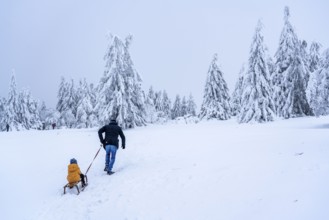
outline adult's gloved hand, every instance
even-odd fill
[[[105,141],[102,141],[101,143],[105,151],[105,145],[106,147]]]

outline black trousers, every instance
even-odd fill
[[[80,174],[80,178],[81,178],[82,185],[85,185],[85,178],[84,174]]]

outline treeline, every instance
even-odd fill
[[[181,100],[178,94],[173,105],[165,90],[161,91],[154,91],[151,86],[147,94],[141,89],[141,78],[135,69],[128,50],[133,37],[129,36],[123,41],[116,36],[110,36],[108,49],[105,55],[106,68],[97,86],[89,83],[84,79],[77,84],[72,80],[66,80],[63,76],[59,86],[57,97],[58,98],[56,109],[47,109],[44,103],[36,102],[31,96],[29,91],[17,92],[15,74],[12,75],[8,99],[2,98],[0,104],[1,130],[5,130],[5,126],[8,124],[12,130],[35,129],[46,129],[55,123],[57,128],[86,128],[97,127],[109,122],[110,118],[115,117],[120,125],[124,128],[133,128],[137,126],[142,126],[148,123],[156,123],[163,122],[183,116],[187,115],[192,116],[196,116],[196,106],[191,94],[188,99],[184,96]]]
[[[279,46],[273,58],[271,57],[265,44],[262,32],[263,25],[259,20],[252,41],[247,65],[242,67],[232,95],[230,95],[224,76],[218,65],[218,56],[215,54],[209,68],[204,89],[203,101],[199,112],[192,95],[188,97],[177,95],[174,101],[170,100],[166,91],[154,91],[152,86],[147,93],[141,89],[142,80],[135,68],[129,53],[129,47],[132,40],[131,35],[123,40],[116,36],[109,36],[109,45],[104,56],[105,64],[104,73],[97,86],[90,84],[85,79],[81,80],[77,84],[72,80],[61,79],[58,91],[56,110],[48,109],[45,105],[32,98],[31,93],[27,90],[18,91],[16,87],[15,74],[13,73],[7,99],[0,98],[0,122],[1,130],[5,129],[7,123],[13,130],[32,129],[41,129],[55,123],[59,128],[84,128],[97,127],[109,122],[110,118],[115,117],[120,125],[124,128],[132,128],[150,123],[161,123],[182,117],[191,118],[195,121],[206,119],[212,119],[225,120],[235,116],[239,123],[260,122],[272,121],[277,118],[329,115],[329,48],[321,54],[321,44],[313,41],[309,46],[307,42],[298,38],[289,20],[290,14],[287,6],[284,11],[284,23],[279,42]]]

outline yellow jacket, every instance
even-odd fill
[[[68,172],[67,179],[69,183],[74,183],[80,181],[80,176],[81,172],[79,166],[76,164],[69,164],[68,167]]]

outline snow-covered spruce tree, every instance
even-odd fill
[[[148,109],[147,111],[148,113],[146,114],[149,119],[151,117],[153,119],[152,123],[157,122],[164,122],[170,119],[171,119],[171,102],[166,91],[164,89],[163,93],[162,91],[154,92],[153,88],[151,86],[150,88],[147,96],[146,105]]]
[[[284,26],[280,36],[279,47],[275,55],[276,63],[276,70],[273,76],[272,81],[274,89],[274,99],[278,116],[286,118],[303,116],[306,115],[312,115],[312,112],[307,100],[306,95],[307,80],[309,76],[309,71],[308,66],[303,55],[303,46],[297,37],[292,26],[289,21],[289,8],[286,6],[284,13]]]
[[[61,114],[65,122],[66,127],[71,128],[75,128],[76,124],[77,107],[77,103],[78,97],[77,99],[77,94],[74,81],[72,78],[67,84],[68,91],[67,95],[64,100],[68,108],[67,111],[63,112],[63,114]]]
[[[157,114],[154,103],[154,92],[152,87],[150,87],[149,91],[144,100],[145,102],[145,109],[146,115],[145,119],[147,123],[155,123],[157,120]]]
[[[191,115],[192,116],[196,116],[196,108],[197,108],[193,97],[191,93],[189,96],[189,98],[187,102],[187,114]]]
[[[149,123],[155,123],[163,120],[164,118],[165,120],[164,112],[162,111],[164,104],[162,101],[163,100],[162,93],[160,92],[155,92],[152,86],[149,89],[148,93],[146,96],[145,100],[146,120]]]
[[[272,121],[275,115],[274,110],[274,104],[271,96],[270,77],[268,66],[266,62],[266,52],[264,44],[264,40],[263,36],[261,32],[262,28],[262,24],[259,20],[256,29],[251,46],[250,51],[250,55],[248,64],[248,68],[245,73],[243,80],[241,91],[242,96],[241,99],[241,107],[240,112],[238,115],[238,119],[239,123],[258,122],[263,122]]]
[[[74,86],[74,82],[72,79],[71,82],[66,82],[64,78],[62,76],[61,81],[58,93],[58,102],[56,106],[56,110],[60,113],[60,116],[58,122],[58,126],[62,126],[66,127],[71,128],[75,126],[76,118],[75,120],[77,109],[76,100],[77,102],[76,94]]]
[[[181,112],[182,116],[184,116],[188,114],[187,109],[187,103],[186,98],[187,97],[183,96],[181,104]]]
[[[77,99],[77,108],[76,119],[76,123],[75,127],[80,128],[85,128],[92,127],[97,125],[97,118],[94,111],[95,103],[94,99],[95,99],[94,94],[92,90],[92,86],[87,83],[86,79],[79,81],[79,85],[77,89],[76,95]]]
[[[162,112],[163,110],[163,103],[162,99],[163,99],[162,91],[157,91],[159,92],[155,92],[155,97],[154,101],[155,105],[155,108],[157,112]]]
[[[0,96],[0,131],[4,131],[6,126],[5,114],[6,108],[5,109],[6,104],[6,100],[5,98],[1,98]]]
[[[12,130],[22,130],[23,128],[21,124],[19,119],[18,114],[19,105],[17,88],[16,83],[16,79],[14,69],[12,72],[11,80],[10,84],[8,97],[7,99],[4,117],[4,123],[9,125]]]
[[[110,36],[108,49],[104,57],[106,62],[104,74],[100,81],[98,88],[98,95],[96,109],[98,113],[98,117],[101,124],[105,124],[109,122],[111,117],[115,117],[119,125],[124,128],[132,128],[138,126],[142,126],[146,124],[145,115],[144,100],[141,84],[142,81],[140,76],[135,69],[128,50],[132,37],[128,36],[124,42],[116,36]]]
[[[25,89],[19,93],[18,100],[19,105],[18,106],[18,116],[21,126],[28,130],[29,129],[41,129],[42,125],[41,121],[40,119],[38,102],[34,99],[32,98],[31,93],[28,89]]]
[[[90,83],[89,86],[89,90],[91,99],[92,107],[93,105],[95,109],[95,107],[97,102],[97,87],[95,87],[93,83]],[[96,114],[95,111],[94,114]]]
[[[149,89],[147,97],[149,98],[153,105],[154,107],[155,105],[155,101],[156,97],[155,99],[155,93],[153,88],[152,85]]]
[[[309,69],[311,73],[312,73],[318,69],[320,62],[320,50],[322,46],[321,44],[316,42],[312,42],[310,47],[309,54]]]
[[[54,121],[58,121],[54,119],[54,110],[47,107],[45,103],[46,102],[41,102],[43,103],[39,104],[39,114],[41,122],[41,123],[45,123],[45,127],[46,129],[50,128],[50,126]]]
[[[240,112],[241,106],[242,88],[243,78],[245,74],[245,65],[243,64],[239,72],[238,79],[235,85],[235,88],[232,94],[231,104],[232,114],[233,116],[237,116]]]
[[[322,58],[321,57],[319,68],[311,75],[308,92],[309,90],[308,97],[309,95],[310,104],[316,116],[324,115],[328,115],[329,113],[329,49],[328,49],[324,51]]]
[[[39,114],[41,122],[44,123],[46,122],[46,120],[48,112],[45,102],[44,101],[40,104],[42,105],[39,105]]]
[[[176,95],[175,102],[174,100],[173,106],[171,112],[171,117],[172,119],[176,119],[178,117],[182,116],[182,114],[181,109],[182,111],[181,103],[181,99],[179,95]]]
[[[79,80],[79,84],[76,89],[76,97],[75,95],[76,101],[75,100],[77,107],[76,106],[75,122],[74,127],[79,128],[86,128],[87,126],[87,112],[85,112],[89,109],[92,109],[92,107],[90,103],[90,100],[86,97],[87,93],[87,88],[83,87],[85,86],[81,80]]]
[[[217,64],[217,54],[215,54],[212,61],[208,71],[204,92],[203,101],[199,115],[199,119],[211,119],[213,118],[223,120],[230,119],[231,115],[230,97],[229,96],[227,84],[224,79],[222,71],[219,68]]]
[[[66,103],[64,103],[65,97],[66,97],[68,88],[67,89],[67,84],[64,77],[61,77],[61,79],[57,96],[58,99],[56,107],[56,110],[60,113],[67,109]]]
[[[3,116],[0,122],[5,125],[8,124],[12,130],[38,129],[41,128],[41,123],[38,108],[38,102],[32,98],[30,91],[26,89],[20,92],[17,91],[16,80],[14,71],[13,71],[9,90],[9,94],[3,109]]]
[[[167,90],[163,90],[162,95],[162,110],[164,114],[165,120],[167,120],[171,119],[171,100],[170,100],[166,91]]]
[[[96,97],[97,97],[96,93],[96,89],[95,89],[93,84],[87,84],[87,82],[84,82],[84,86],[86,91],[86,99],[87,99],[86,103],[88,103],[85,107],[87,115],[87,127],[94,127],[99,126],[99,124],[97,114],[95,111],[96,101]]]

